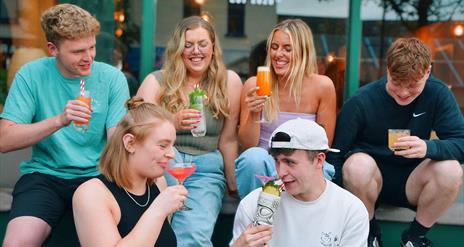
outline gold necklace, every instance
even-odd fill
[[[150,188],[147,182],[147,186],[148,194],[147,201],[143,204],[139,204],[130,194],[123,186],[123,189],[126,193],[132,200],[134,203],[140,207],[144,207],[148,205],[150,197]]]

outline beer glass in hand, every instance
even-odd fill
[[[410,130],[408,129],[388,129],[388,146],[390,150],[395,151],[399,151],[408,149],[411,147],[405,146],[395,146],[394,144],[397,142],[398,138],[404,137],[406,136],[410,136]]]

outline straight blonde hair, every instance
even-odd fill
[[[223,62],[223,56],[221,48],[213,26],[208,22],[197,16],[192,16],[182,20],[177,26],[167,45],[165,56],[165,62],[163,68],[163,75],[160,94],[160,105],[164,107],[170,112],[175,113],[189,106],[183,100],[183,92],[182,87],[187,78],[187,70],[183,62],[182,55],[185,44],[185,35],[186,31],[198,28],[204,28],[209,34],[213,47],[213,55],[211,63],[199,86],[204,90],[208,99],[208,106],[212,112],[214,117],[216,118],[229,116],[229,103],[227,89],[227,71]]]
[[[290,95],[293,97],[297,105],[300,103],[302,87],[304,78],[314,74],[318,73],[317,64],[317,58],[311,30],[307,24],[300,19],[287,19],[277,24],[271,32],[267,41],[267,64],[271,69],[271,73],[272,93],[269,100],[266,101],[264,109],[264,113],[267,120],[272,121],[277,120],[277,114],[279,111],[279,85],[277,80],[277,76],[274,69],[271,65],[270,48],[275,32],[279,30],[289,35],[292,48],[291,65],[290,70],[286,76],[284,84],[285,87],[289,86]]]
[[[150,103],[144,102],[142,98],[138,97],[134,97],[126,102],[126,106],[128,112],[117,125],[115,130],[104,149],[100,161],[99,168],[101,172],[108,180],[116,183],[119,187],[126,188],[132,187],[132,184],[128,176],[129,172],[128,160],[129,154],[124,145],[123,140],[123,136],[126,134],[132,134],[135,138],[135,143],[140,143],[144,141],[151,131],[154,128],[164,121],[168,121],[172,124],[174,123],[172,114],[168,112],[160,106]]]

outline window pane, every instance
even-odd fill
[[[227,21],[227,25],[228,29],[227,36],[236,37],[241,37],[245,35],[244,30],[245,7],[245,5],[243,4],[233,4],[229,3],[228,6]]]
[[[184,4],[183,15],[185,17],[187,17],[195,15],[200,15],[201,9],[201,5],[196,2],[198,1],[192,0],[184,0]]]
[[[116,64],[113,60],[113,51],[116,43],[115,32],[115,28],[116,24],[114,18],[115,4],[115,0],[83,0],[65,1],[43,0],[39,1],[31,0],[1,0],[0,3],[0,105],[0,112],[6,98],[7,92],[17,70],[24,64],[30,61],[47,55],[46,40],[43,32],[40,26],[40,17],[43,11],[56,4],[61,3],[70,3],[75,4],[85,9],[95,16],[100,21],[101,27],[101,31],[97,38],[97,51],[96,60],[112,64]]]
[[[55,1],[31,1],[1,0],[0,3],[0,77],[0,113],[2,110],[3,104],[6,98],[8,89],[14,77],[15,73],[23,64],[33,60],[47,55],[46,44],[45,38],[41,29],[39,19],[42,11],[53,5]]]

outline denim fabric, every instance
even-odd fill
[[[212,246],[211,238],[217,218],[222,206],[222,200],[225,189],[225,180],[223,159],[221,153],[217,150],[213,152],[201,155],[192,155],[180,152],[176,150],[176,160],[186,162],[191,161],[197,165],[197,170],[185,180],[184,185],[187,189],[189,193],[185,205],[193,209],[190,211],[179,211],[174,214],[171,223],[177,238],[177,246],[202,246]],[[166,172],[165,176],[169,186],[177,184],[176,180]]]
[[[241,198],[243,198],[249,193],[258,187],[262,186],[262,182],[255,175],[260,175],[277,177],[277,172],[275,168],[275,163],[273,157],[269,155],[268,151],[262,148],[258,147],[253,147],[244,151],[235,161],[235,170],[237,182],[238,191]],[[324,161],[323,170],[324,176],[329,180],[331,180],[335,173],[334,166]]]

